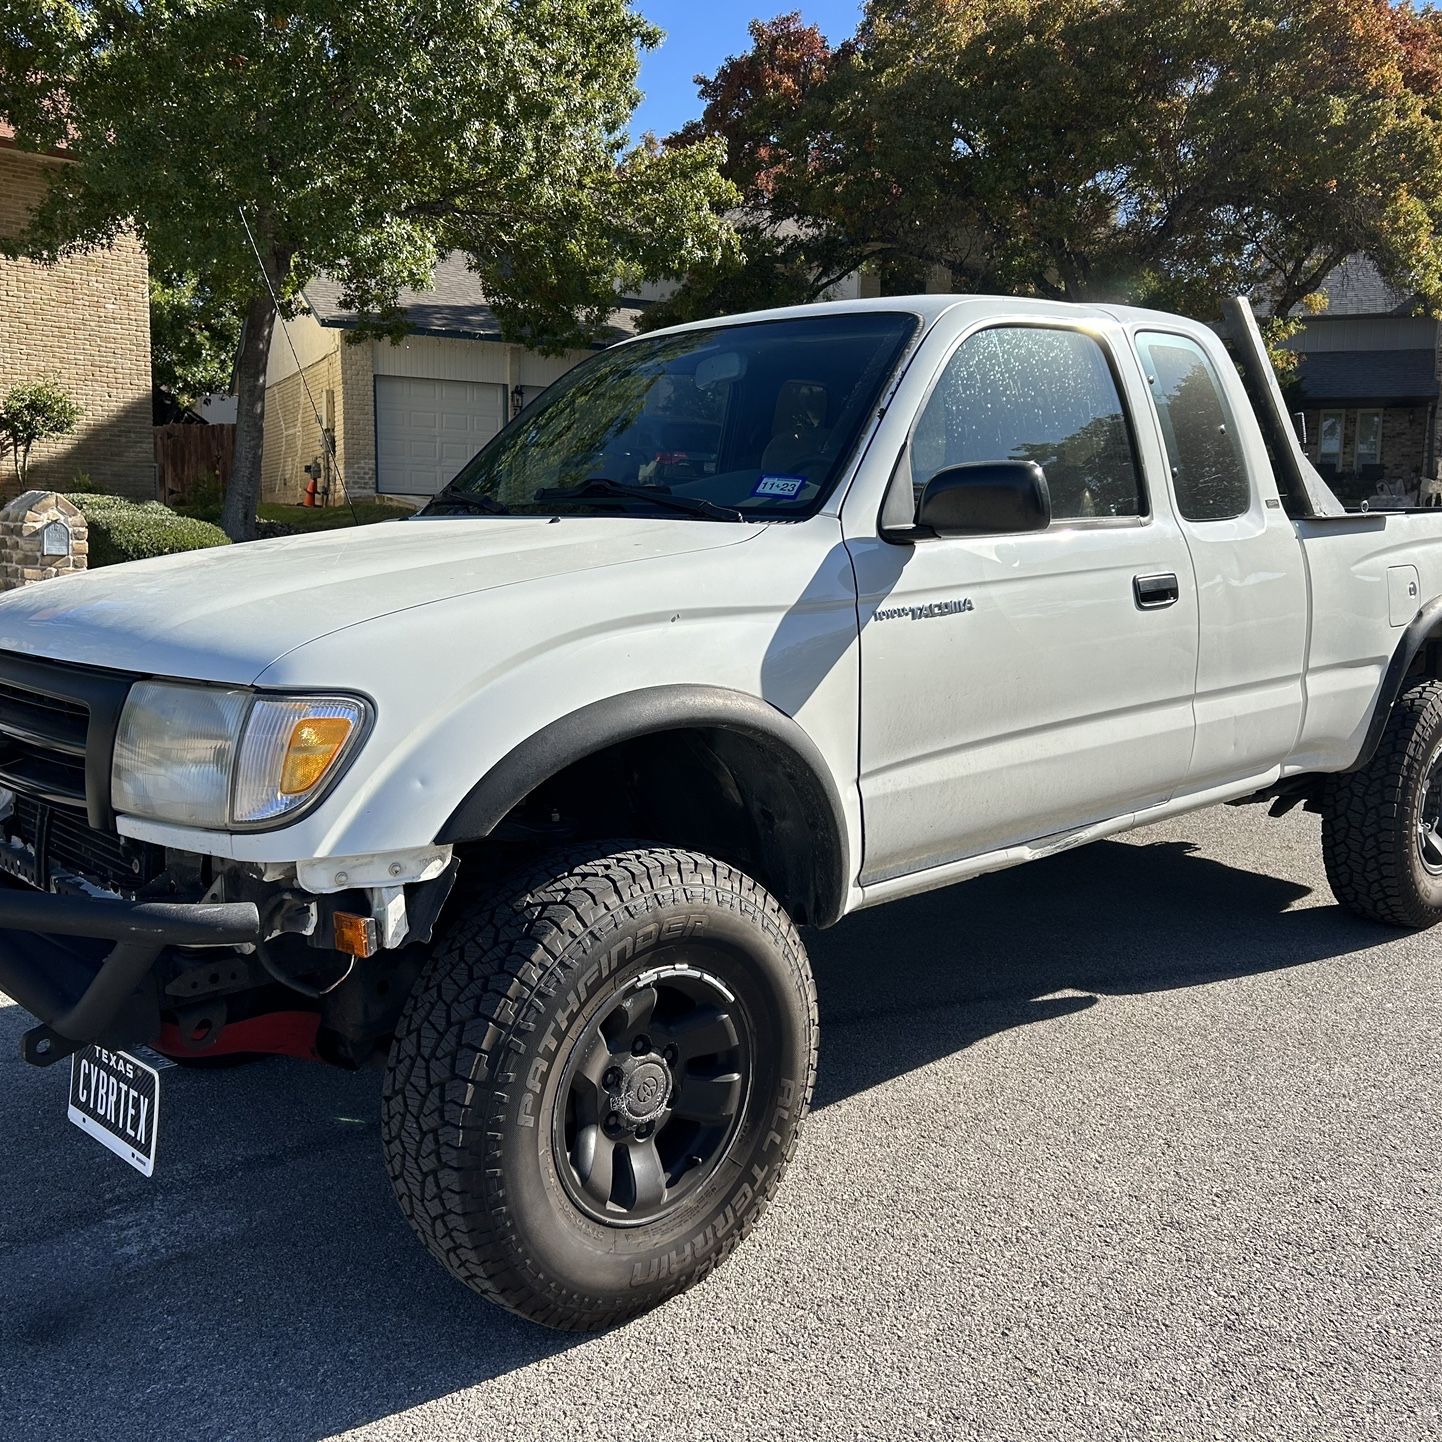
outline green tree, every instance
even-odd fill
[[[958,289],[1020,292],[1081,301],[1137,301],[1213,314],[1222,295],[1245,290],[1280,315],[1302,302],[1344,256],[1363,252],[1402,287],[1442,302],[1442,49],[1437,15],[1385,0],[870,0],[855,37],[830,55],[826,73],[784,115],[765,97],[708,112],[687,134],[724,138],[732,162],[764,169],[770,212],[806,235],[885,273],[889,288],[918,283],[932,266],[946,269]],[[713,82],[755,66],[764,47],[758,35],[752,55],[729,60]],[[707,278],[687,289],[705,307]]]
[[[237,540],[254,534],[264,410],[264,372],[273,326],[272,292],[290,309],[311,275],[327,271],[376,331],[394,330],[399,290],[426,284],[438,253],[461,249],[480,277],[509,337],[555,348],[589,335],[609,310],[618,288],[718,259],[730,242],[720,212],[731,196],[709,147],[667,153],[652,144],[631,147],[625,129],[636,103],[637,52],[660,36],[622,0],[11,0],[0,20],[0,112],[26,147],[66,145],[76,163],[54,168],[49,194],[12,248],[43,259],[108,242],[133,225],[160,274],[183,273],[243,318],[235,470],[226,498],[224,526]]]
[[[234,307],[212,293],[194,274],[167,273],[153,272],[150,281],[150,313],[152,380],[186,405],[207,394],[229,392],[241,330],[240,317]]]
[[[22,493],[27,489],[29,461],[32,449],[38,442],[68,434],[74,430],[83,413],[82,409],[53,378],[43,378],[32,382],[14,386],[0,398],[0,454],[10,451],[16,480]]]

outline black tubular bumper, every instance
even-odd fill
[[[258,908],[252,903],[201,903],[133,902],[5,889],[0,890],[0,988],[43,1023],[24,1034],[20,1047],[25,1061],[47,1066],[91,1042],[108,1040],[114,1027],[165,947],[173,945],[209,946],[255,943],[260,927]],[[67,945],[55,938],[83,938],[116,943],[107,953]]]

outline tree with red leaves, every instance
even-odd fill
[[[835,148],[824,118],[838,62],[848,51],[834,51],[818,28],[793,11],[768,21],[753,20],[749,27],[752,49],[725,60],[713,75],[694,77],[704,106],[701,116],[667,139],[668,148],[682,149],[719,140],[727,147],[722,173],[743,196],[742,205],[730,214],[742,245],[712,265],[692,272],[678,297],[649,309],[644,323],[654,327],[690,318],[815,299],[856,267],[865,252],[847,226],[835,224],[825,193]]]

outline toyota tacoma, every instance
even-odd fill
[[[1319,811],[1329,881],[1344,905],[1381,923],[1420,929],[1442,920],[1442,513],[1346,511],[1305,459],[1248,307],[1231,302],[1225,332],[1165,313],[995,298],[929,296],[800,307],[657,332],[597,353],[519,414],[413,519],[140,562],[18,589],[0,601],[0,987],[35,1016],[21,1052],[38,1066],[71,1060],[70,1115],[144,1172],[155,1166],[160,1082],[145,1049],[189,1063],[266,1052],[383,1070],[383,1159],[405,1216],[442,1265],[481,1294],[539,1323],[586,1331],[624,1320],[703,1278],[747,1235],[782,1179],[813,1090],[818,1012],[801,929],[1204,806],[1247,801]]]

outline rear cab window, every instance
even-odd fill
[[[1179,513],[1188,522],[1207,522],[1234,519],[1246,513],[1252,505],[1252,489],[1232,409],[1215,367],[1200,345],[1181,335],[1159,332],[1141,332],[1136,335],[1136,348],[1158,415]]]

